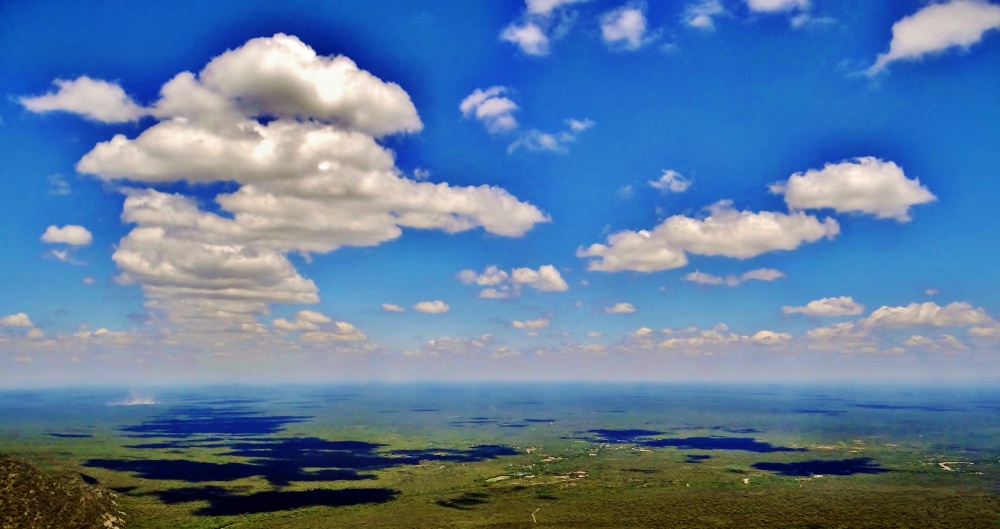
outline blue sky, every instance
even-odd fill
[[[99,6],[14,0],[0,6],[0,201],[4,251],[0,255],[0,385],[408,379],[851,380],[974,380],[1000,376],[998,212],[989,195],[1000,159],[1000,4],[982,1],[827,2],[816,0],[429,2],[219,2],[169,6],[103,1]]]

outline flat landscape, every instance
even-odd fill
[[[514,384],[458,385],[378,384],[367,386],[288,386],[162,389],[138,396],[112,391],[7,392],[0,403],[0,451],[32,463],[51,474],[78,475],[83,482],[113,491],[126,528],[305,527],[1000,527],[1000,393],[984,389],[827,387],[781,386],[598,384]]]

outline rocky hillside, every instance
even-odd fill
[[[102,487],[92,478],[79,474],[45,472],[29,462],[0,454],[0,529],[88,529],[92,528],[117,529],[124,525],[124,513],[118,510],[115,494]]]

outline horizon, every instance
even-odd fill
[[[262,1],[133,8],[121,1],[92,6],[15,0],[0,7],[0,144],[0,212],[5,250],[0,261],[0,389],[77,387],[245,384],[439,383],[894,384],[977,386],[1000,378],[1000,248],[996,229],[1000,216],[987,194],[1000,162],[1000,4],[987,0],[903,1],[874,5],[802,0],[693,0],[672,5],[616,0],[527,0],[523,3],[393,2],[270,5]]]

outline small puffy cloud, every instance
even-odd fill
[[[532,152],[550,152],[558,154],[564,154],[568,152],[568,145],[576,140],[579,133],[593,126],[594,122],[589,120],[581,121],[571,119],[565,121],[570,129],[555,133],[550,133],[532,129],[525,132],[515,141],[508,146],[508,153],[513,153],[522,149]],[[588,124],[581,128],[581,123]]]
[[[405,312],[406,309],[403,307],[395,304],[383,303],[382,306],[382,310],[385,312],[398,313]]]
[[[629,314],[634,313],[638,310],[631,304],[626,302],[620,302],[604,309],[604,313],[609,314]]]
[[[527,21],[520,24],[514,23],[510,24],[502,31],[500,36],[502,40],[516,44],[525,54],[536,56],[543,56],[549,54],[549,39],[544,30],[537,24],[531,21]]]
[[[896,307],[884,306],[877,309],[861,322],[865,327],[887,327],[900,328],[924,326],[943,327],[980,325],[992,322],[992,318],[981,308],[976,308],[965,302],[955,302],[942,307],[933,302],[925,302]]]
[[[826,164],[822,169],[793,174],[787,181],[770,185],[771,193],[784,195],[785,201],[792,210],[831,208],[839,212],[852,212],[869,214],[879,218],[891,218],[903,223],[910,220],[909,210],[911,206],[932,202],[937,198],[916,179],[908,179],[899,166],[890,161],[882,161],[873,157],[862,157],[833,164]]]
[[[585,118],[581,120],[571,118],[563,121],[569,127],[570,131],[574,133],[578,133],[593,127],[596,123],[592,120]]]
[[[283,318],[273,320],[274,327],[280,330],[291,331],[314,331],[318,330],[320,325],[334,322],[332,319],[321,313],[309,310],[302,310],[297,313],[295,321],[289,321]]]
[[[83,278],[82,283],[86,285],[92,285],[96,284],[96,278],[92,276],[88,276]]]
[[[728,332],[728,327],[723,324],[719,324],[709,330],[700,330],[692,327],[681,332],[685,335],[668,338],[657,345],[661,348],[673,350],[678,349],[690,353],[697,353],[726,348],[736,344],[747,342],[750,337]],[[757,345],[767,345],[762,342]]]
[[[273,324],[276,329],[288,331],[318,330],[318,326],[310,322],[297,320],[295,321],[290,321],[284,318],[280,318],[273,320]]]
[[[526,0],[526,9],[529,14],[533,15],[548,16],[556,9],[560,7],[582,2],[587,0]]]
[[[136,120],[146,114],[147,110],[142,108],[126,95],[123,89],[116,84],[83,76],[73,80],[58,79],[53,82],[58,88],[57,92],[35,97],[23,97],[18,100],[24,107],[33,112],[64,111],[78,114],[93,120],[108,123],[118,123]]]
[[[673,170],[664,170],[662,174],[658,180],[648,182],[650,186],[661,191],[663,193],[681,193],[687,190],[691,186],[691,181],[686,179],[679,173]]]
[[[508,291],[500,291],[496,289],[492,288],[486,288],[481,291],[478,297],[484,299],[505,299],[511,297],[511,293]]]
[[[937,339],[928,338],[920,335],[913,335],[902,344],[912,347],[920,347],[933,350],[947,349],[954,350],[967,350],[968,348],[963,342],[953,335],[943,334]]]
[[[816,217],[799,212],[792,213],[735,211],[731,206],[731,201],[719,201],[709,208],[710,215],[702,220],[681,215],[669,217],[652,231],[622,231],[609,236],[606,244],[595,244],[577,251],[577,257],[596,257],[587,265],[590,270],[612,272],[628,270],[650,272],[683,267],[688,263],[685,253],[746,259],[771,251],[794,249],[805,242],[814,242],[824,237],[830,239],[839,234],[839,224],[829,217],[821,221]]]
[[[761,330],[746,339],[746,342],[752,345],[776,345],[788,342],[792,339],[791,334],[774,332],[769,330]]]
[[[539,318],[539,319],[520,321],[515,319],[512,323],[512,327],[519,329],[540,329],[548,327],[550,324],[550,320],[545,318]]]
[[[268,332],[267,328],[263,325],[259,323],[246,323],[241,323],[240,330],[245,333],[252,334],[265,334]]]
[[[761,268],[749,271],[739,275],[729,275],[722,277],[704,273],[698,271],[687,274],[681,279],[699,284],[706,285],[723,285],[731,287],[737,286],[749,280],[764,281],[768,282],[786,276],[781,272],[774,269]]]
[[[924,291],[924,292],[927,296],[931,296],[931,297],[935,296],[939,294],[939,289],[929,288]]]
[[[33,324],[29,317],[26,313],[16,313],[0,318],[0,326],[23,327],[33,327]]]
[[[536,56],[548,55],[551,40],[561,38],[568,30],[574,18],[572,14],[565,13],[564,7],[587,0],[527,0],[524,12],[518,21],[512,22],[501,31],[500,38],[517,46],[527,55]],[[558,11],[563,11],[562,16],[553,16]]]
[[[460,281],[464,284],[475,284],[481,286],[495,286],[503,284],[508,281],[509,275],[507,272],[500,269],[494,265],[490,265],[480,274],[468,269],[460,271],[457,276]]]
[[[479,337],[472,337],[468,338],[443,336],[438,338],[429,340],[418,349],[405,351],[401,354],[410,357],[437,357],[443,354],[460,355],[475,353],[487,353],[491,347],[490,358],[500,358],[519,354],[501,346],[496,346],[496,340],[494,336],[486,334]]]
[[[304,333],[299,337],[300,341],[316,343],[333,342],[346,342],[367,341],[367,335],[356,328],[350,323],[337,321],[333,322],[329,330],[308,332]]]
[[[517,104],[503,95],[509,91],[506,87],[494,86],[485,90],[477,88],[460,103],[459,108],[465,118],[474,118],[482,122],[489,132],[494,133],[508,132],[517,128],[518,124],[512,113],[518,109]]]
[[[529,268],[517,268],[512,270],[511,279],[516,285],[527,285],[537,290],[544,292],[551,292],[568,290],[568,285],[562,277],[558,270],[552,265],[543,265],[536,271]]]
[[[868,75],[874,75],[884,70],[889,63],[899,60],[916,60],[926,55],[957,47],[967,49],[982,40],[984,33],[1000,28],[1000,5],[980,0],[953,0],[949,2],[931,4],[900,20],[892,26],[892,39],[887,52],[878,55],[874,63],[867,71]]]
[[[647,31],[647,24],[643,6],[639,4],[629,4],[605,13],[600,17],[602,38],[607,44],[620,47],[626,50],[636,50],[648,42]]]
[[[413,309],[419,312],[430,314],[436,314],[448,312],[450,308],[447,304],[439,300],[433,301],[423,301],[413,305]]]
[[[806,337],[809,342],[809,347],[813,349],[845,353],[867,353],[871,354],[883,352],[877,341],[870,336],[867,329],[858,323],[854,322],[842,322],[812,329],[806,333]]]
[[[44,332],[39,329],[35,328],[30,328],[27,332],[25,336],[29,339],[35,340],[40,339],[45,337]]]
[[[640,328],[630,332],[626,334],[626,339],[631,340],[643,340],[648,339],[654,336],[655,332],[651,329],[647,327],[640,327]]]
[[[973,327],[969,329],[969,333],[973,336],[979,338],[1000,339],[1000,324],[995,323],[989,326],[985,326]]]
[[[62,243],[77,246],[89,244],[92,240],[92,235],[85,227],[74,225],[67,225],[61,228],[51,224],[46,230],[41,237],[42,241],[48,243]]]
[[[814,340],[828,340],[866,338],[867,334],[863,329],[859,329],[853,322],[842,322],[812,329],[806,333],[807,338]]]
[[[725,10],[718,0],[704,0],[700,2],[688,4],[685,6],[682,19],[687,26],[709,30],[714,29],[714,17],[724,14]]]
[[[859,304],[852,299],[852,297],[844,296],[840,297],[824,298],[812,301],[803,306],[782,306],[782,313],[787,316],[794,314],[802,314],[810,316],[829,317],[855,315],[860,315],[864,310],[864,306]]]
[[[464,284],[492,287],[483,290],[480,294],[479,298],[491,298],[495,299],[506,298],[519,295],[521,287],[525,285],[542,292],[555,292],[568,290],[568,285],[554,266],[550,265],[542,265],[536,270],[527,267],[515,268],[509,273],[491,264],[482,273],[478,273],[473,270],[463,270],[455,276]]]
[[[604,333],[597,331],[589,331],[586,333],[586,337],[591,338],[595,338],[602,337]]]
[[[302,310],[297,313],[297,320],[317,324],[331,323],[334,320],[321,313],[310,310]]]
[[[49,185],[49,193],[58,196],[66,196],[71,194],[72,190],[69,184],[61,174],[53,174],[46,177]]]
[[[747,5],[750,10],[754,12],[761,12],[770,13],[788,11],[799,9],[808,9],[810,5],[808,0],[746,0]]]
[[[933,340],[919,335],[913,335],[902,344],[909,346],[914,346],[925,347],[932,346],[936,343]]]

